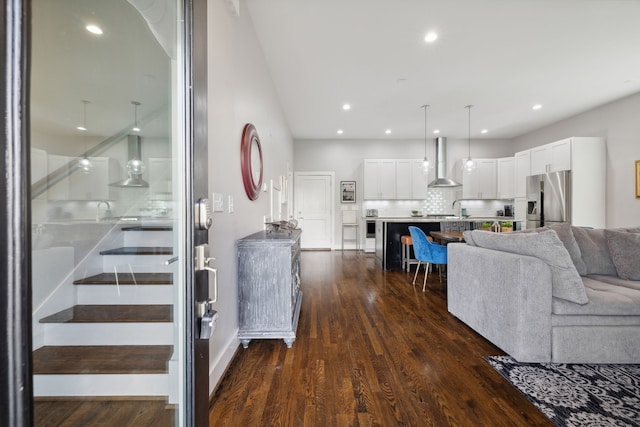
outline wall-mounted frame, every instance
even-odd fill
[[[340,191],[341,203],[356,203],[356,181],[340,181]]]
[[[636,160],[635,163],[635,180],[636,198],[640,198],[640,160]]]
[[[253,124],[247,123],[243,129],[241,144],[241,170],[242,178],[246,194],[250,200],[256,200],[259,196],[263,181],[263,162],[262,151],[259,136]]]

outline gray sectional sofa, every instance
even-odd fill
[[[560,225],[519,233],[494,233],[476,230],[464,232],[466,244],[449,244],[448,249],[448,272],[447,287],[449,312],[520,362],[593,363],[640,363],[640,227],[631,229],[589,229]]]

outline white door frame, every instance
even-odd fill
[[[330,210],[329,217],[330,239],[330,248],[334,250],[335,234],[335,206],[336,190],[335,171],[306,171],[304,172],[294,172],[294,202],[293,200],[295,218],[297,218],[298,206],[297,207],[298,199],[295,197],[298,183],[298,178],[302,176],[329,176],[331,180],[330,197]]]

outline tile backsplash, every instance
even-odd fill
[[[459,200],[462,196],[462,188],[429,188],[426,200],[387,200],[363,201],[362,212],[364,216],[367,209],[378,209],[378,217],[407,217],[411,215],[411,210],[418,210],[425,214],[447,214],[456,216],[460,215],[462,207],[467,208],[467,215],[478,217],[495,217],[498,210],[503,210],[505,204],[513,204],[513,200]],[[452,204],[459,199],[458,203]]]

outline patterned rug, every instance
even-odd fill
[[[493,367],[498,372],[521,392],[557,426],[640,426],[640,365],[586,364],[528,364],[520,363],[507,356],[493,356],[485,358]]]

